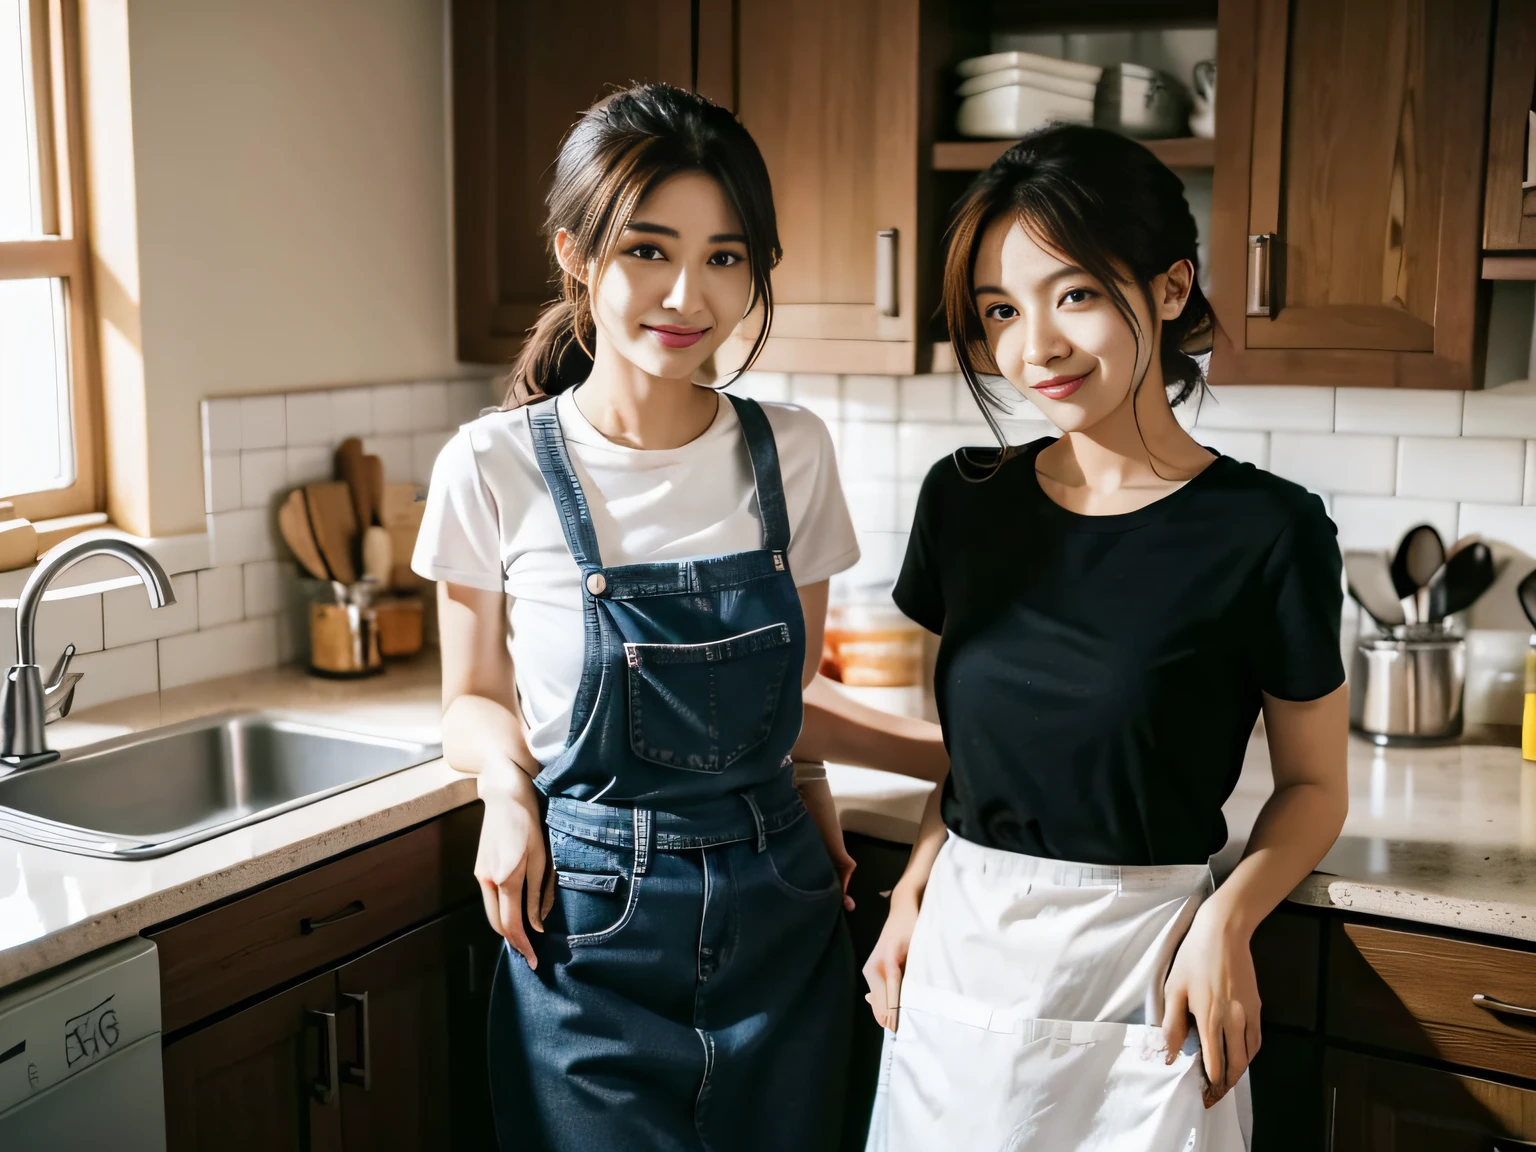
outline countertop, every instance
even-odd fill
[[[1524,763],[1515,748],[1479,745],[1417,750],[1381,750],[1352,739],[1350,749],[1351,812],[1342,837],[1316,871],[1290,897],[1300,903],[1348,909],[1536,942],[1536,765]],[[469,802],[476,796],[475,782],[438,759],[163,857],[140,861],[91,859],[0,838],[0,987]],[[439,740],[438,672],[434,662],[423,660],[362,682],[321,681],[291,668],[200,684],[98,706],[49,727],[50,743],[61,749],[220,712],[271,708],[341,728],[429,741]],[[888,773],[832,765],[828,774],[845,829],[890,839],[911,840],[930,786]],[[1253,740],[1237,790],[1225,808],[1233,838],[1214,864],[1219,873],[1230,870],[1269,791],[1268,754],[1261,738]]]

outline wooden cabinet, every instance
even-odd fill
[[[1529,115],[1536,95],[1536,9],[1529,4],[1507,3],[1499,4],[1494,41],[1489,118],[1483,240],[1484,249],[1494,252],[1513,250],[1536,251],[1536,189],[1524,190]],[[1523,274],[1527,279],[1536,276],[1536,260],[1530,260]]]
[[[1217,149],[1212,215],[1212,298],[1221,327],[1210,372],[1216,383],[1294,383],[1470,388],[1476,385],[1481,196],[1492,0],[1223,0],[1219,11]]]
[[[167,1125],[169,1151],[340,1149],[494,1149],[485,1054],[490,979],[501,943],[486,924],[470,871],[481,816],[476,804],[150,934],[162,949]],[[310,916],[314,908],[334,906],[346,915]]]
[[[1327,1096],[1327,1145],[1329,1152],[1511,1152],[1532,1147],[1536,1137],[1536,1091],[1429,1068],[1332,1049],[1325,1059],[1324,1079]]]

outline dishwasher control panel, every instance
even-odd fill
[[[95,1065],[107,1057],[160,1030],[160,990],[157,952],[153,942],[136,938],[69,963],[13,988],[0,989],[0,1113]]]

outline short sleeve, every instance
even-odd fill
[[[425,579],[454,583],[488,591],[500,591],[505,587],[499,545],[499,523],[495,502],[481,476],[470,437],[469,426],[464,427],[445,445],[435,462],[423,516],[411,562],[412,570]]]
[[[1261,595],[1253,635],[1253,666],[1262,691],[1287,701],[1309,701],[1326,695],[1338,688],[1345,680],[1340,649],[1340,625],[1342,605],[1342,562],[1334,526],[1316,495],[1307,495],[1275,542],[1267,558],[1261,575]]]
[[[824,581],[854,565],[860,557],[859,544],[840,480],[835,450],[828,430],[821,420],[806,412],[809,418],[799,422],[789,434],[801,437],[801,445],[810,440],[814,451],[806,469],[795,468],[795,482],[785,476],[786,488],[791,517],[791,536],[788,554],[789,565],[797,586],[806,586]]]
[[[902,566],[892,594],[897,607],[914,622],[936,634],[943,633],[945,610],[938,564],[940,554],[939,525],[941,470],[954,467],[947,457],[932,468],[922,484]]]

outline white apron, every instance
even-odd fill
[[[902,986],[898,1030],[887,1035],[866,1152],[1247,1152],[1252,1121],[1247,1076],[1211,1110],[1203,1106],[1204,1073],[1194,1029],[1173,1064],[1164,1063],[1161,990],[1177,946],[1213,884],[1208,866],[1134,867],[1093,866],[1033,857],[986,847],[950,835],[934,864],[914,933]]]

